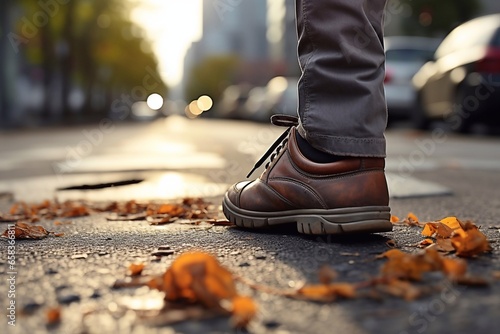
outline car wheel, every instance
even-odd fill
[[[431,121],[427,115],[426,115],[425,111],[420,94],[417,97],[415,106],[413,111],[411,114],[411,120],[414,127],[421,130],[428,130],[430,127]]]

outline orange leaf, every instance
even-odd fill
[[[452,252],[455,250],[452,244],[451,239],[445,239],[439,238],[441,239],[437,239],[437,246],[439,251],[448,252]]]
[[[385,252],[379,255],[377,255],[377,258],[389,258],[387,259],[396,258],[400,258],[405,256],[409,254],[405,253],[398,249],[392,249],[390,250]]]
[[[174,301],[187,300],[191,302],[199,302],[208,307],[218,307],[221,299],[232,299],[237,295],[234,280],[232,274],[220,265],[218,261],[211,255],[203,252],[193,252],[180,255],[172,264],[163,276],[163,281],[159,285],[159,289],[165,292],[167,301]]]
[[[437,229],[433,224],[429,223],[426,223],[422,232],[422,235],[428,237],[432,237],[437,230]]]
[[[133,263],[129,265],[128,269],[130,276],[137,276],[141,275],[144,268],[145,268],[145,264],[143,263]]]
[[[467,271],[467,263],[464,261],[460,259],[455,259],[443,258],[443,271],[451,280],[456,279],[465,275]]]
[[[431,245],[434,244],[434,240],[430,239],[431,238],[427,238],[425,239],[421,242],[420,243],[419,245],[423,247],[426,247]]]
[[[435,249],[428,247],[424,253],[414,255],[401,252],[395,252],[388,256],[389,260],[381,267],[382,277],[416,280],[420,280],[423,273],[433,271],[440,270],[442,267],[442,261],[441,257]]]
[[[14,229],[14,233],[15,239],[41,239],[46,237],[50,234],[43,226],[30,225],[20,222],[16,222]],[[9,237],[9,230],[5,230],[2,235],[2,237]]]
[[[407,217],[407,219],[409,222],[410,223],[417,224],[419,223],[419,219],[418,218],[414,213],[410,212]]]
[[[46,312],[46,321],[47,325],[54,325],[60,323],[61,319],[61,311],[60,307],[55,307],[48,309]]]
[[[455,217],[451,216],[452,217],[447,217],[443,219],[440,220],[441,223],[447,226],[453,230],[456,230],[462,228],[462,226],[459,220]]]
[[[334,300],[338,297],[349,298],[354,298],[356,294],[356,288],[353,284],[347,283],[336,283],[325,285],[326,284],[316,285],[307,285],[297,290],[295,294],[290,296],[311,301],[324,302],[330,302]]]
[[[452,244],[456,251],[457,256],[466,257],[470,257],[478,255],[487,252],[491,251],[491,247],[485,235],[481,232],[475,226],[466,224],[464,228],[466,230],[457,230],[455,234],[453,235],[451,240]]]
[[[399,217],[392,215],[391,214],[390,222],[394,224],[399,222],[400,221]]]
[[[429,237],[435,236],[438,238],[450,238],[453,232],[453,229],[446,225],[440,222],[430,222],[426,224],[425,224],[424,228],[422,232],[422,235]]]
[[[386,284],[379,287],[385,292],[396,297],[404,298],[405,300],[410,301],[414,300],[421,296],[422,291],[407,281],[403,281],[398,279],[392,279]]]
[[[235,296],[232,301],[232,323],[235,328],[243,328],[247,327],[248,323],[256,316],[257,312],[257,307],[253,300],[249,297],[243,296]]]
[[[157,211],[157,214],[168,214],[173,217],[177,217],[185,213],[185,209],[181,206],[173,204],[164,204],[159,207]]]

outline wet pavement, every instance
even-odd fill
[[[338,238],[306,237],[289,230],[256,233],[228,227],[182,224],[151,226],[145,221],[110,222],[102,215],[72,219],[69,225],[54,225],[52,220],[40,222],[47,229],[65,235],[41,240],[16,242],[16,327],[9,326],[4,318],[0,326],[1,333],[218,333],[233,332],[226,318],[186,322],[171,326],[154,326],[141,322],[135,309],[160,308],[163,295],[147,288],[112,289],[114,282],[125,276],[128,263],[146,262],[145,274],[163,273],[178,254],[188,250],[201,249],[215,254],[221,263],[233,272],[256,282],[278,288],[294,288],[305,282],[317,282],[317,270],[325,263],[336,269],[343,281],[356,282],[376,275],[383,261],[374,259],[376,255],[388,250],[387,241],[393,239],[402,250],[414,252],[421,238],[419,229],[398,225],[393,232],[360,237]],[[397,129],[388,131],[388,175],[392,195],[391,206],[393,214],[401,216],[413,211],[422,221],[439,219],[451,215],[475,221],[491,242],[493,252],[468,261],[469,271],[488,279],[492,283],[486,288],[446,285],[438,292],[410,302],[395,298],[342,300],[326,304],[292,300],[238,286],[243,293],[252,295],[259,305],[259,314],[248,330],[255,333],[440,333],[492,333],[500,324],[500,281],[494,279],[492,273],[500,270],[500,195],[500,139],[492,137],[465,137],[448,134],[440,135]],[[174,117],[152,123],[114,125],[113,131],[103,132],[97,126],[0,134],[0,194],[0,211],[6,212],[13,200],[40,201],[44,199],[82,199],[96,201],[125,200],[170,200],[186,196],[205,197],[217,206],[227,186],[241,179],[282,130],[260,124],[186,119]],[[56,189],[81,185],[94,185],[125,180],[144,180],[140,183],[103,189],[61,191]],[[46,327],[46,309],[61,304],[62,322],[56,327]],[[157,260],[152,254],[161,246],[168,246],[174,253]],[[9,277],[6,258],[2,256],[0,273],[3,282]],[[2,289],[1,304],[7,306],[8,298],[6,289]],[[0,240],[0,247],[7,249],[7,240]]]

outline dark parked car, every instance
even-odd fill
[[[414,121],[417,126],[423,128],[427,127],[432,119],[444,119],[451,129],[466,132],[474,123],[500,123],[500,14],[494,14],[474,19],[455,28],[443,41],[438,48],[434,56],[434,60],[426,63],[414,77],[413,81],[418,93],[419,112],[415,114]]]

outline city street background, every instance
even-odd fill
[[[1,0],[0,5],[0,216],[6,217],[13,203],[76,200],[102,203],[131,201],[171,203],[187,197],[210,201],[219,221],[224,222],[220,204],[227,187],[242,179],[284,129],[269,125],[269,116],[278,112],[296,116],[299,75],[294,0],[15,0]],[[440,273],[425,274],[425,283],[416,284],[426,295],[411,301],[380,295],[323,303],[294,300],[239,284],[237,289],[255,300],[260,310],[247,329],[250,333],[495,333],[500,325],[500,193],[500,117],[500,3],[496,0],[389,0],[385,14],[386,90],[389,120],[386,167],[392,214],[403,219],[412,211],[422,223],[451,216],[474,221],[489,240],[493,251],[467,260],[469,274],[489,284],[480,287],[450,284]],[[58,235],[39,240],[10,240],[0,237],[0,303],[2,310],[0,333],[236,333],[226,317],[192,320],[166,326],[141,322],[145,310],[156,310],[163,305],[164,294],[146,287],[114,289],[115,281],[125,279],[130,263],[145,263],[144,275],[162,274],[180,254],[195,249],[211,253],[231,272],[250,281],[277,289],[296,289],[306,282],[318,283],[318,272],[325,263],[338,272],[340,281],[360,283],[378,276],[383,262],[375,257],[393,247],[416,254],[423,239],[420,228],[397,224],[392,232],[364,236],[308,237],[286,228],[269,231],[250,231],[207,223],[174,223],[155,227],[145,220],[109,221],[104,213],[85,217],[35,222]],[[55,308],[61,311],[60,323],[48,326],[47,311]],[[15,302],[16,327],[8,324],[11,302]],[[363,32],[352,31],[354,47],[358,46]],[[1,233],[10,225],[0,221]],[[161,249],[164,256],[154,256]]]
[[[282,288],[295,286],[301,282],[316,282],[318,269],[326,263],[338,271],[343,280],[354,281],[377,274],[381,262],[374,257],[390,248],[385,243],[392,238],[402,250],[414,252],[421,239],[420,229],[397,226],[393,232],[363,237],[330,238],[302,236],[293,231],[251,232],[233,228],[181,225],[150,226],[147,222],[109,222],[102,216],[71,219],[72,224],[56,226],[47,221],[40,224],[65,236],[35,241],[18,241],[16,245],[18,272],[16,301],[19,309],[34,312],[18,318],[16,328],[7,328],[9,333],[44,332],[45,308],[62,304],[62,323],[52,332],[75,333],[85,330],[91,333],[168,333],[231,332],[226,319],[186,322],[172,327],[151,327],[134,323],[134,316],[122,308],[144,306],[146,300],[158,303],[162,297],[146,289],[115,290],[111,288],[115,280],[124,277],[128,262],[145,262],[149,274],[163,272],[178,254],[193,249],[199,249],[213,253],[230,270],[256,282]],[[250,328],[250,332],[289,333],[314,333],[329,332],[380,333],[489,333],[499,325],[499,283],[490,276],[500,269],[499,252],[500,177],[500,145],[497,137],[465,136],[448,133],[433,137],[431,132],[420,132],[402,127],[389,130],[387,168],[392,194],[404,197],[391,199],[392,214],[402,217],[413,211],[421,221],[436,220],[451,215],[476,222],[492,243],[493,253],[468,261],[470,273],[488,278],[492,284],[486,288],[449,286],[444,291],[410,302],[397,299],[340,301],[327,304],[297,301],[241,288],[255,298],[260,308],[259,315]],[[0,185],[2,211],[6,211],[14,199],[36,202],[46,199],[84,199],[93,201],[162,199],[166,200],[187,196],[201,196],[219,205],[224,192],[230,184],[244,177],[260,154],[282,130],[258,123],[203,119],[190,120],[184,117],[175,116],[149,123],[112,123],[105,134],[98,125],[45,129],[0,134],[0,154],[2,158]],[[55,191],[61,187],[122,181],[143,178],[143,183],[109,189],[79,191]],[[161,246],[169,246],[175,253],[155,263],[150,255]],[[2,261],[2,277],[6,275],[6,262]]]

